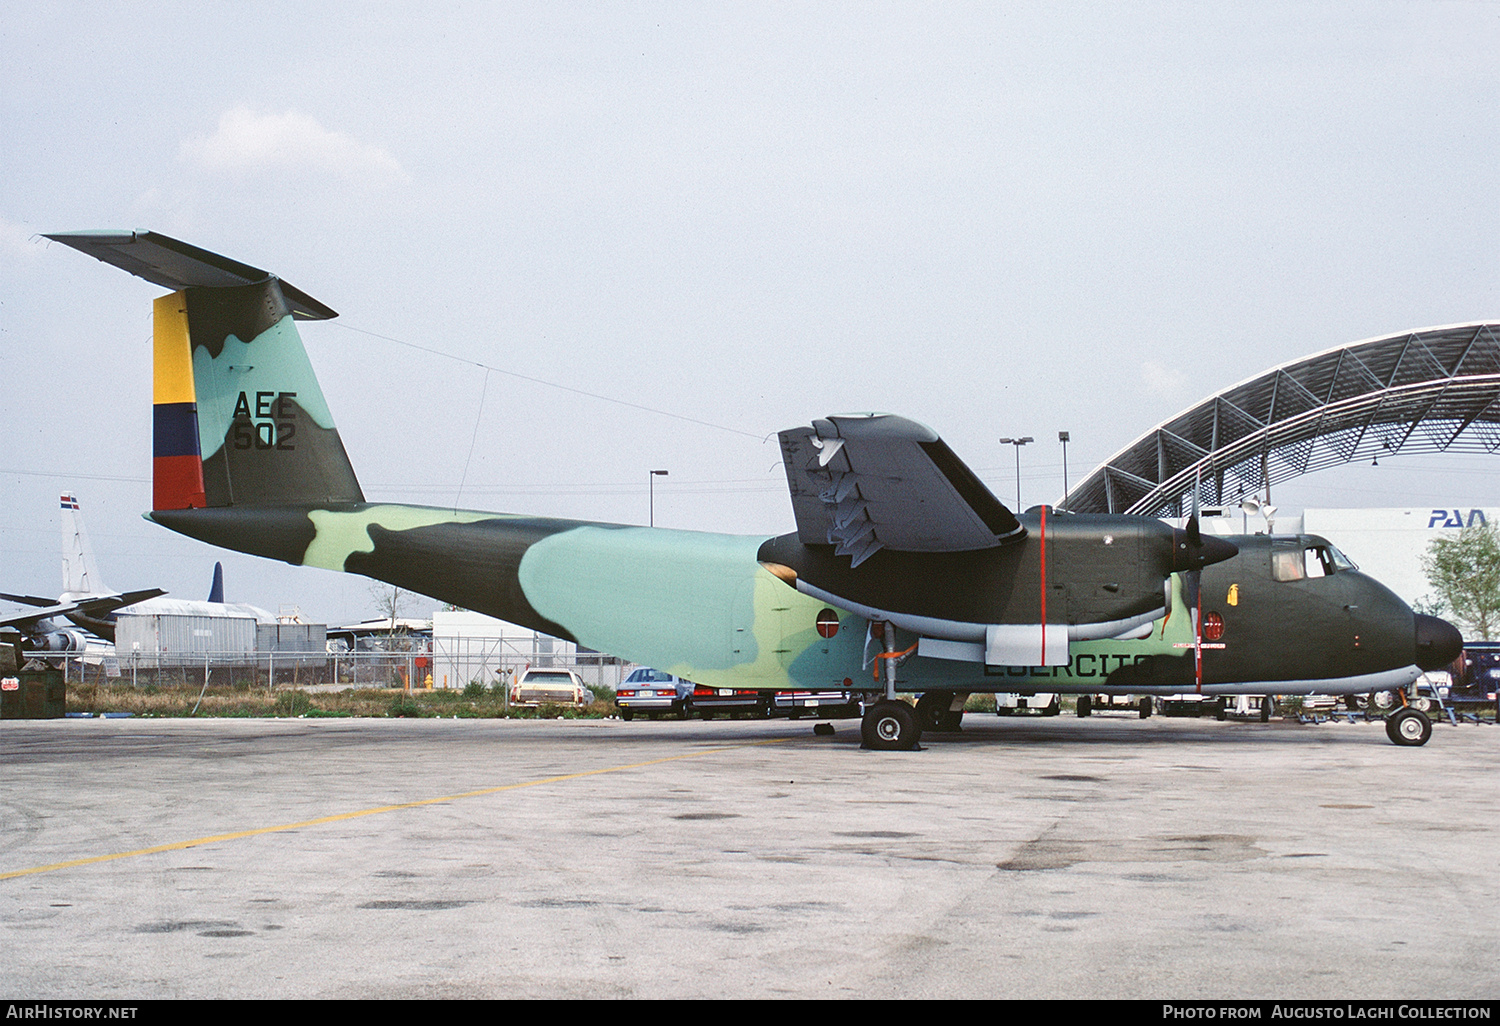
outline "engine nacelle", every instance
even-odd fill
[[[43,651],[51,653],[64,653],[83,652],[86,647],[85,635],[81,631],[63,629],[46,633],[32,639],[32,645],[27,651]]]

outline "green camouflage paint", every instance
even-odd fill
[[[202,454],[206,460],[224,446],[243,394],[253,411],[257,396],[295,395],[300,410],[325,430],[334,430],[333,420],[290,313],[247,343],[230,334],[216,356],[204,345],[193,345],[192,358]]]
[[[373,553],[376,544],[369,533],[372,525],[391,531],[402,531],[441,524],[468,524],[484,520],[515,519],[502,514],[447,510],[436,508],[399,505],[373,505],[350,511],[312,509],[307,514],[314,526],[315,534],[301,560],[302,564],[343,572],[352,553]]]
[[[541,615],[564,625],[584,646],[621,655],[702,683],[749,687],[793,687],[786,668],[796,655],[787,646],[808,643],[804,635],[817,636],[812,624],[824,604],[789,588],[759,565],[755,555],[764,538],[654,529],[581,527],[549,536],[528,547],[517,575],[526,597]]]

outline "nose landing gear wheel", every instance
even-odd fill
[[[1386,731],[1390,740],[1396,745],[1405,746],[1421,746],[1429,740],[1432,728],[1430,719],[1424,714],[1416,709],[1406,708],[1390,715],[1386,720]]]
[[[921,729],[914,709],[908,703],[886,699],[878,701],[868,708],[862,719],[862,746],[868,749],[883,751],[914,750],[921,735]]]

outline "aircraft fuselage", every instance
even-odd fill
[[[979,554],[878,553],[859,568],[788,536],[770,539],[409,506],[346,504],[325,507],[241,507],[153,512],[152,520],[206,542],[298,564],[355,572],[716,687],[879,689],[869,660],[866,617],[818,595],[805,594],[766,567],[779,563],[862,600],[949,614],[957,622],[1011,616],[1024,623],[1040,615],[1040,579],[1017,568],[1036,553],[1023,544]],[[1361,692],[1403,685],[1416,677],[1416,621],[1410,608],[1384,586],[1350,568],[1311,578],[1273,579],[1272,547],[1302,558],[1320,539],[1236,537],[1239,554],[1202,570],[1202,613],[1207,626],[1201,686],[1209,693],[1311,690]],[[1198,688],[1191,618],[1175,575],[1169,612],[1151,623],[1147,637],[1072,641],[1066,666],[1002,667],[912,653],[896,671],[899,690],[1023,691],[1174,693]],[[1164,606],[1152,522],[1124,517],[1108,545],[1093,518],[1058,518],[1078,522],[1050,532],[1048,557],[1058,574],[1048,619],[1117,619]],[[919,642],[919,634],[898,627],[895,645],[903,650]],[[911,581],[909,594],[890,582]],[[1027,579],[1036,592],[1013,585]]]

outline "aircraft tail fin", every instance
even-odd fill
[[[91,232],[46,236],[174,291],[155,301],[153,510],[280,504],[362,502],[364,498],[293,321],[332,318],[336,312],[268,273],[156,233]]]
[[[223,569],[221,562],[216,562],[213,574],[211,586],[207,601],[220,604],[224,603]]]
[[[63,595],[77,597],[111,593],[97,569],[77,498],[71,494],[65,493],[60,496],[61,511]]]

